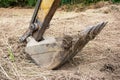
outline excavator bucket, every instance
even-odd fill
[[[76,38],[78,39],[74,39],[74,37],[67,35],[65,36],[61,39],[57,39],[53,37],[49,37],[43,36],[44,32],[49,28],[49,24],[56,10],[60,3],[60,0],[38,0],[30,25],[28,30],[24,33],[22,37],[20,37],[20,41],[22,42],[27,41],[27,46],[26,44],[25,52],[29,54],[36,64],[42,68],[47,69],[55,69],[61,66],[67,62],[69,60],[73,58],[76,54],[82,50],[87,43],[95,38],[105,26],[107,23],[108,22],[103,22],[91,27],[86,29],[86,30],[81,31],[80,35]]]
[[[36,41],[33,37],[29,37],[27,40],[28,43],[25,49],[26,52],[30,55],[37,65],[38,65],[42,68],[47,69],[56,69],[60,67],[64,64],[69,60],[71,59],[84,48],[87,43],[95,38],[101,31],[105,26],[107,23],[108,22],[103,22],[101,23],[100,23],[94,26],[90,27],[89,27],[86,29],[82,31],[81,32],[79,36],[77,36],[76,40],[74,37],[67,35],[62,38],[64,39],[58,39],[58,40],[52,37],[44,37],[44,40],[43,40],[39,42]]]

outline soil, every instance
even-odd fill
[[[74,35],[79,34],[80,31],[84,29],[88,26],[94,25],[102,21],[108,21],[107,25],[101,33],[92,41],[79,53],[70,61],[66,64],[57,70],[43,70],[36,65],[34,63],[29,56],[24,52],[24,48],[26,44],[27,43],[19,43],[19,38],[27,29],[28,28],[31,17],[32,17],[33,9],[26,9],[10,8],[12,9],[6,8],[0,8],[0,63],[2,68],[4,69],[8,76],[7,76],[2,72],[4,72],[1,68],[0,71],[0,79],[3,80],[7,80],[8,78],[12,80],[120,80],[120,5],[108,5],[98,9],[89,9],[83,12],[66,12],[58,10],[55,15],[50,24],[50,28],[46,31],[45,35],[49,36],[62,37],[65,35]],[[14,53],[14,58],[10,59],[10,54]]]

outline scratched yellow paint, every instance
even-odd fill
[[[55,0],[42,0],[42,1],[38,15],[39,20],[43,22],[45,17],[48,13],[54,1]]]

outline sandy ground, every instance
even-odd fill
[[[33,63],[33,62],[30,58],[24,51],[25,44],[23,43],[19,43],[19,42],[18,38],[25,32],[28,27],[33,11],[33,9],[8,9],[0,8],[0,80],[10,80],[8,79],[15,80],[120,80],[120,5],[110,5],[99,9],[90,9],[83,12],[71,12],[57,11],[54,17],[51,22],[50,27],[46,32],[45,35],[50,36],[61,37],[66,34],[72,35],[76,35],[77,34],[83,29],[89,26],[93,25],[102,21],[108,21],[107,25],[101,33],[92,41],[74,58],[70,62],[66,64],[58,70],[50,71],[43,70]],[[14,54],[15,58],[15,62],[11,62],[9,59],[10,50],[8,49],[11,49]]]

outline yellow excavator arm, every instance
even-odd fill
[[[40,6],[38,14],[38,17],[40,21],[44,21],[45,18],[50,10],[51,7],[54,1],[55,0],[42,0],[41,6]]]
[[[61,0],[38,0],[37,4],[36,5],[34,13],[32,18],[31,21],[29,28],[23,35],[24,36],[20,37],[20,42],[22,42],[26,41],[26,40],[29,36],[33,36],[34,37],[36,41],[38,41],[42,40],[43,35],[47,28],[48,26],[49,28],[49,24],[51,20],[59,5]]]

